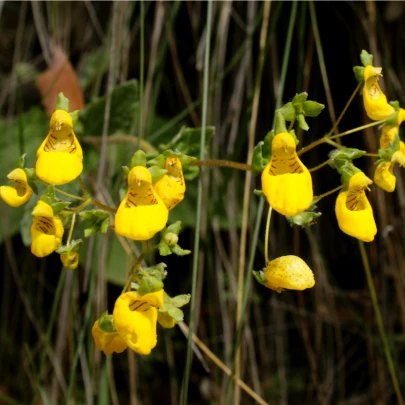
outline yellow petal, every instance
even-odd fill
[[[38,257],[43,257],[50,254],[60,245],[64,231],[62,221],[53,215],[52,208],[47,204],[40,200],[39,200],[32,213],[34,218],[31,228],[31,238],[32,236],[31,252]]]
[[[103,351],[106,355],[111,354],[114,352],[119,353],[123,352],[127,348],[127,344],[125,342],[117,332],[107,333],[100,329],[98,319],[94,324],[92,330],[92,335],[96,346],[98,350]]]
[[[178,182],[167,175],[164,175],[160,180],[153,185],[153,187],[156,192],[161,198],[169,211],[181,202],[184,198],[184,193],[185,187],[179,184]]]
[[[378,79],[381,74],[381,68],[376,68],[370,65],[367,65],[364,70],[364,75],[365,83],[363,89],[363,100],[365,109],[367,114],[371,119],[376,120],[382,120],[387,118],[391,116],[395,113],[395,109],[387,102],[387,98],[382,91],[378,83]]]
[[[280,292],[284,289],[301,290],[311,288],[315,285],[315,281],[313,272],[301,258],[293,255],[288,255],[277,258],[269,262],[266,267],[265,276],[267,282],[265,286],[276,291]]]
[[[173,328],[177,323],[174,318],[167,313],[168,312],[160,312],[159,310],[158,315],[158,321],[160,325],[164,328]]]
[[[278,212],[287,216],[294,216],[308,208],[311,203],[313,198],[312,179],[309,171],[297,156],[294,138],[289,133],[280,133],[273,138],[272,147],[272,157],[262,173],[262,188],[270,205]]]
[[[36,175],[42,180],[52,184],[60,185],[65,184],[73,180],[79,176],[83,169],[82,161],[83,155],[81,147],[73,131],[72,119],[66,111],[62,110],[56,110],[51,117],[49,133],[37,151]]]
[[[113,313],[114,323],[115,327],[120,335],[129,347],[136,352],[141,354],[148,355],[155,346],[157,342],[156,327],[158,312],[158,308],[164,308],[163,297],[163,290],[143,295],[133,291],[122,294],[116,301]]]
[[[398,110],[397,119],[397,123],[394,125],[384,125],[382,129],[382,133],[380,139],[380,149],[388,149],[389,145],[390,142],[394,142],[395,136],[397,134],[399,134],[399,127],[401,124],[405,119],[405,109],[401,108]]]
[[[364,189],[373,182],[361,171],[350,178],[348,190],[340,193],[336,201],[335,208],[335,212],[340,229],[345,233],[365,242],[372,242],[377,231],[372,208],[365,194]]]
[[[28,185],[26,173],[22,169],[18,168],[8,174],[8,178],[14,183],[14,187],[8,186],[0,186],[0,197],[9,205],[13,207],[18,207],[22,205],[28,201],[31,197],[33,192],[30,186]]]
[[[118,208],[115,218],[115,229],[116,233],[134,240],[149,240],[158,232],[164,228],[168,219],[168,210],[162,200],[156,193],[151,184],[152,179],[148,170],[144,167],[139,166],[133,168],[129,174],[128,179],[128,192]]]
[[[381,162],[376,168],[374,176],[374,180],[375,184],[384,190],[388,192],[394,192],[396,185],[396,179],[393,173],[393,165],[389,162]]]
[[[62,262],[65,267],[71,270],[73,270],[77,268],[79,260],[79,253],[77,252],[70,252],[68,253],[62,253],[60,256]]]

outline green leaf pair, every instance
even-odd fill
[[[83,231],[86,238],[98,232],[105,234],[108,228],[110,220],[110,214],[106,211],[99,209],[95,209],[91,210],[88,210],[80,212],[79,215],[82,221],[86,221],[91,224]]]

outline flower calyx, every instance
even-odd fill
[[[178,244],[178,235],[181,229],[181,221],[177,221],[166,228],[161,232],[161,237],[160,242],[158,246],[159,250],[159,254],[162,256],[167,256],[173,253],[179,256],[183,256],[191,253],[191,250],[182,249]]]

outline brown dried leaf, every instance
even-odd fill
[[[47,114],[51,116],[55,108],[55,105],[57,101],[57,96],[61,91],[70,101],[70,111],[78,110],[84,108],[84,100],[83,93],[75,72],[63,49],[58,45],[56,45],[51,63],[45,71],[39,75],[37,82],[38,89],[41,94],[44,107]]]

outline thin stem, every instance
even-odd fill
[[[92,200],[89,198],[81,204],[73,209],[72,210],[65,208],[65,210],[67,210],[71,212],[73,212],[73,214],[75,214],[79,212],[88,205],[92,203]]]
[[[68,238],[66,244],[67,245],[69,245],[71,241],[73,233],[75,222],[76,216],[75,212],[72,216],[72,218],[69,233]]]
[[[77,196],[66,192],[62,190],[55,187],[54,190],[59,193],[73,199],[82,200],[86,200],[86,198]],[[37,179],[34,181],[36,182],[43,185],[47,187],[49,186],[49,184],[41,180]]]
[[[361,84],[362,83],[359,83],[348,101],[345,106],[337,120],[332,128],[326,136],[329,137],[333,134],[338,125],[346,112],[351,103],[358,92],[360,88]]]
[[[318,196],[316,196],[315,195],[314,200],[320,201],[319,200],[329,195],[334,193],[339,190],[344,186],[342,185],[339,186],[325,193]]]
[[[364,156],[374,157],[378,157],[380,156],[376,153],[365,153]]]
[[[331,140],[326,136],[324,138],[325,143],[329,143],[328,144],[335,147],[339,149],[343,148],[343,146],[342,145],[335,142]]]
[[[272,210],[272,208],[269,204],[269,207],[266,224],[265,235],[265,247],[264,251],[265,255],[265,264],[266,266],[269,261],[269,257],[268,253],[269,249],[269,237],[270,225]]]
[[[200,241],[201,220],[203,188],[202,181],[202,176],[200,176],[198,183],[195,236],[193,254],[192,287],[191,285],[190,319],[190,333],[187,342],[187,349],[185,369],[183,383],[182,404],[187,405],[188,401],[188,393],[190,374],[192,359],[192,338],[194,327],[195,317],[196,297],[198,265]],[[210,53],[212,14],[212,0],[209,0],[207,10],[206,35],[204,62],[203,89],[202,119],[200,141],[200,160],[204,160],[205,142],[205,137],[207,122],[208,91],[209,83]]]
[[[288,128],[288,132],[289,132],[293,129],[295,121],[294,119],[293,122],[292,120]]]
[[[93,198],[91,198],[91,202],[94,206],[95,205],[100,208],[110,212],[115,213],[117,212],[117,209],[113,208],[101,203]]]
[[[193,342],[218,366],[223,372],[229,376],[232,376],[232,372],[194,333],[189,333],[189,329],[184,322],[179,322],[178,325],[185,334],[189,337],[191,336]],[[237,379],[234,375],[233,378],[240,387],[259,404],[263,405],[267,405],[269,404],[265,401],[251,389],[248,385],[238,378]]]
[[[389,344],[386,334],[381,314],[373,281],[371,274],[370,268],[367,255],[363,241],[359,241],[359,246],[365,272],[372,302],[375,314],[377,324],[382,342],[387,363],[391,376],[392,381],[399,405],[404,405],[403,398],[400,389],[393,361],[390,351]]]
[[[374,122],[358,127],[351,130],[346,131],[333,136],[329,137],[329,139],[335,139],[343,136],[348,135],[352,133],[360,131],[364,129],[382,124],[386,122],[386,120],[382,120]]]
[[[309,169],[309,172],[313,172],[325,166],[330,163],[331,160],[329,159],[325,161],[317,166],[316,166],[313,168]]]
[[[80,175],[79,175],[77,179],[79,183],[81,190],[83,194],[86,198],[86,199],[90,197],[90,195],[86,188],[86,187]]]
[[[251,165],[236,162],[225,160],[197,160],[190,165],[195,166],[202,166],[223,167],[228,167],[233,168],[239,170],[250,171],[251,169]]]

